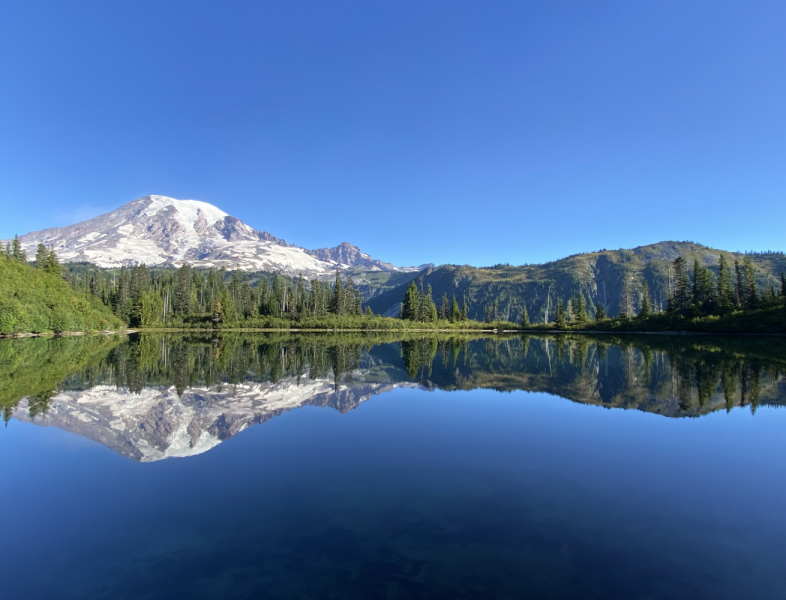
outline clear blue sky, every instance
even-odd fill
[[[667,239],[687,239],[726,249],[786,249],[786,2],[595,1],[337,2],[56,1],[10,0],[0,4],[0,238],[95,216],[145,194],[207,200],[255,227],[307,247],[332,246],[345,239],[381,259],[401,264],[539,262],[597,248],[629,247]]]

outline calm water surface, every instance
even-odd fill
[[[7,425],[0,433],[2,597],[59,599],[286,598],[340,599],[491,598],[772,599],[785,597],[786,487],[786,339],[649,337],[388,338],[353,335],[92,338],[0,341],[0,403]]]

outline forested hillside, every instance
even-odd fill
[[[706,267],[712,278],[717,279],[722,254],[733,274],[749,262],[758,287],[763,296],[770,288],[779,289],[781,272],[786,270],[786,255],[780,253],[743,254],[716,250],[690,242],[663,242],[628,250],[609,250],[580,254],[546,264],[518,266],[502,265],[485,268],[448,265],[426,270],[421,273],[423,287],[431,286],[437,305],[446,294],[451,303],[454,295],[461,306],[466,301],[468,318],[482,321],[488,319],[521,322],[524,306],[532,323],[553,322],[560,299],[566,308],[581,295],[590,318],[594,318],[596,307],[599,303],[610,317],[626,311],[636,315],[641,310],[645,281],[654,312],[665,310],[676,283],[673,271],[673,260],[683,257],[691,270],[697,261],[701,267]],[[368,304],[375,313],[396,316],[406,292],[407,282],[369,299]]]
[[[27,264],[25,255],[15,242],[14,247],[0,253],[0,334],[10,334],[22,332],[31,332],[35,333],[101,330],[123,328],[123,323],[97,299],[71,289],[60,275],[60,267],[55,256],[44,249],[36,258],[36,268]]]
[[[474,328],[489,324],[500,329],[521,326],[585,327],[591,321],[618,329],[634,327],[633,323],[609,322],[607,318],[622,315],[626,321],[638,316],[636,326],[643,326],[642,318],[669,313],[650,324],[656,329],[688,328],[686,319],[724,318],[712,325],[730,331],[779,331],[779,313],[748,313],[782,305],[786,257],[781,253],[751,254],[728,253],[687,242],[666,242],[629,250],[603,251],[576,255],[548,264],[481,268],[447,265],[418,273],[365,273],[358,286],[351,276],[336,273],[333,282],[278,274],[183,267],[102,269],[89,264],[70,264],[63,272],[52,251],[41,245],[33,268],[27,265],[19,247],[10,248],[3,263],[8,272],[0,319],[1,332],[62,331],[111,327],[107,319],[137,327],[378,329],[391,328]],[[705,330],[707,323],[689,324]],[[403,319],[380,319],[377,315]]]

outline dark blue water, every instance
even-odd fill
[[[446,390],[403,387],[371,397],[344,414],[330,407],[302,406],[248,428],[207,451],[190,457],[139,462],[38,418],[37,425],[12,419],[0,434],[2,597],[12,599],[332,598],[365,599],[544,598],[553,599],[693,599],[784,598],[786,583],[783,555],[786,539],[786,410],[772,406],[736,407],[695,418],[671,418],[638,410],[605,409],[544,393]]]

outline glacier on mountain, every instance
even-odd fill
[[[324,276],[337,270],[388,271],[415,271],[418,267],[402,268],[374,259],[346,241],[333,248],[309,250],[288,243],[268,233],[254,229],[209,203],[196,200],[180,200],[152,194],[128,203],[113,211],[67,227],[46,229],[20,236],[22,246],[30,256],[34,255],[38,244],[42,242],[54,250],[63,262],[86,262],[107,268],[144,264],[151,266],[170,264],[176,266],[186,263],[198,267],[211,267],[252,271],[276,271],[307,276]]]

